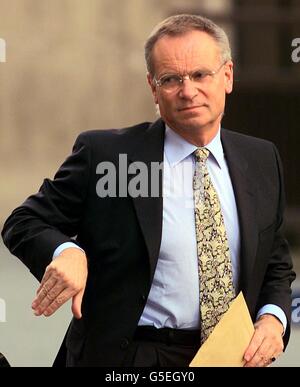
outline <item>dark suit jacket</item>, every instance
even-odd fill
[[[128,154],[128,162],[141,161],[147,164],[163,161],[164,134],[165,130],[164,123],[159,120],[153,124],[145,123],[121,130],[93,131],[82,133],[75,143],[72,154],[59,169],[53,181],[46,179],[38,194],[29,197],[7,220],[2,233],[5,243],[13,254],[20,258],[40,281],[46,268],[51,261],[54,250],[57,246],[75,236],[78,243],[86,252],[89,264],[89,273],[83,304],[83,316],[81,320],[73,320],[67,334],[66,345],[79,365],[91,365],[114,366],[121,365],[145,305],[152,281],[159,253],[162,229],[162,213],[163,203],[161,191],[159,197],[121,197],[99,198],[96,192],[96,186],[101,175],[96,174],[97,164],[107,160],[118,166],[119,154]],[[281,166],[276,148],[272,143],[222,129],[221,136],[236,197],[241,231],[241,268],[240,287],[244,293],[252,318],[263,305],[271,303],[280,306],[289,318],[290,314],[290,285],[294,275],[286,241],[280,236],[284,198]],[[287,343],[290,331],[289,324],[283,340]]]

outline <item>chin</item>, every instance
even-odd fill
[[[194,118],[195,119],[191,119],[181,120],[180,125],[181,126],[186,130],[200,130],[198,129],[207,126],[209,123],[209,121],[197,118],[198,119]]]

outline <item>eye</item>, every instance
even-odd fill
[[[177,75],[173,74],[175,75],[166,75],[161,77],[160,80],[160,84],[163,86],[176,85],[180,83],[181,83],[181,78]]]
[[[203,71],[200,71],[200,70],[193,73],[192,78],[194,81],[198,82],[202,80],[208,75],[207,72]]]

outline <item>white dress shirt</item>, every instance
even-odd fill
[[[199,329],[199,285],[197,247],[195,229],[195,223],[193,193],[193,177],[195,169],[195,159],[192,153],[198,148],[185,140],[167,126],[166,130],[164,150],[163,201],[163,221],[161,246],[153,283],[150,292],[147,303],[139,323],[141,325],[153,325],[158,328],[167,327],[182,329]],[[240,243],[238,216],[233,189],[227,165],[225,160],[219,131],[217,135],[206,147],[210,152],[207,162],[208,171],[219,197],[227,233],[233,270],[234,287],[238,290]]]

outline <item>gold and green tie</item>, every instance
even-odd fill
[[[226,232],[223,216],[219,199],[208,172],[206,162],[209,155],[209,150],[205,148],[199,148],[194,152],[196,163],[196,167],[193,181],[193,185],[197,247],[199,273],[200,303],[201,333],[201,343],[203,344],[228,308],[235,296],[229,247]]]

